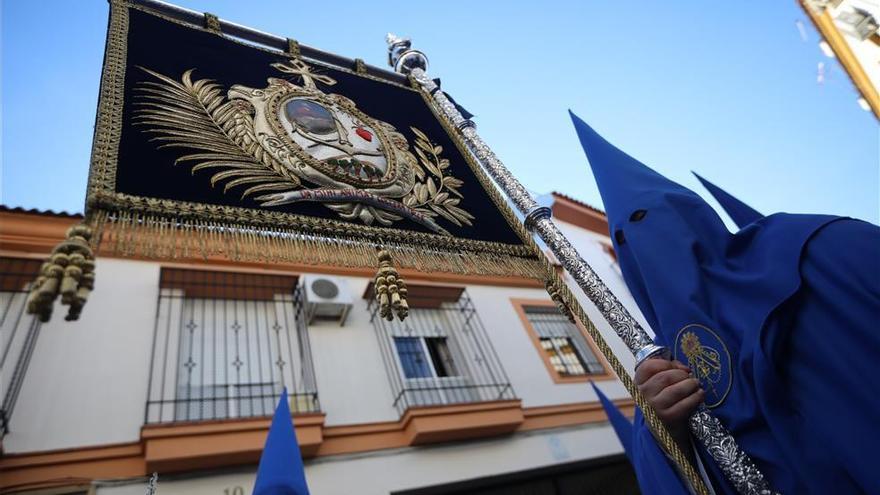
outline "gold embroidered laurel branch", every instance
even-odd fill
[[[448,159],[439,157],[444,148],[431,142],[423,132],[414,127],[409,127],[416,136],[414,149],[418,159],[415,169],[416,176],[422,182],[417,182],[413,188],[412,192],[403,198],[404,204],[427,216],[435,217],[438,215],[458,226],[466,225],[471,227],[474,216],[458,206],[463,196],[457,189],[463,185],[463,181],[445,173],[450,164]]]
[[[152,126],[146,131],[159,135],[151,140],[160,143],[159,148],[181,148],[201,151],[180,156],[174,163],[196,162],[191,169],[192,173],[205,169],[223,169],[212,175],[210,181],[212,186],[225,181],[224,193],[237,186],[248,185],[241,195],[242,199],[256,193],[294,190],[301,185],[300,180],[276,160],[258,143],[247,103],[240,101],[226,101],[222,87],[208,79],[192,80],[193,68],[184,73],[180,82],[146,68],[139,67],[165,84],[149,81],[141,83],[139,89],[143,98],[137,102],[140,110],[134,118],[135,124]]]

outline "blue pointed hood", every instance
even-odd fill
[[[571,112],[576,131],[593,171],[604,205],[614,246],[627,284],[652,329],[656,332],[660,343],[671,346],[678,322],[667,325],[663,323],[664,309],[701,292],[698,286],[702,281],[701,264],[722,262],[730,235],[723,222],[713,209],[694,192],[664,177],[612,145]],[[676,290],[669,291],[669,277],[660,269],[675,266]]]
[[[705,179],[695,172],[692,172],[696,177],[717,201],[740,230],[751,223],[763,218],[763,215],[743,202],[709,181]]]
[[[309,495],[305,476],[303,463],[288,403],[287,389],[284,388],[275,411],[261,458],[253,491],[253,495]]]
[[[795,493],[798,479],[788,464],[783,468],[782,442],[760,426],[763,406],[769,402],[767,393],[754,385],[769,377],[756,375],[756,369],[773,369],[778,353],[773,347],[778,338],[764,327],[770,315],[796,293],[801,284],[800,265],[802,251],[813,233],[840,217],[816,215],[774,214],[752,223],[735,234],[730,233],[712,207],[691,190],[669,180],[610,144],[579,118],[571,116],[598,185],[606,211],[612,239],[625,282],[655,334],[655,342],[669,347],[676,359],[690,366],[706,391],[706,403],[780,490]]]

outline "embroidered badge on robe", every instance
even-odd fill
[[[726,398],[732,385],[731,360],[727,347],[717,334],[707,327],[696,324],[691,324],[680,329],[676,337],[674,354],[676,359],[689,367],[694,375],[700,382],[706,393],[705,403],[707,407],[712,408],[719,406]]]

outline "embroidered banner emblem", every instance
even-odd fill
[[[724,343],[716,333],[707,327],[696,324],[691,324],[681,328],[676,336],[674,358],[690,367],[694,375],[700,382],[706,393],[705,405],[711,409],[718,406],[726,399],[732,385],[731,362],[729,351]]]
[[[412,149],[406,138],[390,124],[370,117],[359,110],[353,101],[341,95],[324,93],[315,82],[331,86],[337,82],[328,76],[314,73],[305,62],[295,59],[272,65],[276,70],[302,78],[302,86],[281,78],[268,78],[268,87],[259,89],[233,85],[224,99],[222,86],[206,79],[192,80],[192,69],[185,72],[179,81],[146,68],[140,68],[157,79],[139,85],[143,104],[136,110],[136,118],[167,147],[186,148],[199,152],[180,156],[176,161],[191,163],[192,171],[214,169],[210,184],[225,183],[224,192],[241,185],[241,198],[253,195],[262,206],[278,206],[301,201],[323,202],[343,219],[388,225],[405,217],[445,236],[450,234],[433,220],[438,216],[458,226],[471,225],[474,216],[457,206],[463,196],[458,190],[463,182],[444,171],[450,160],[439,157],[443,147],[433,144],[421,130],[410,127],[417,139]],[[315,185],[312,195],[302,182]]]

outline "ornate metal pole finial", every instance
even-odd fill
[[[408,75],[415,69],[427,70],[428,64],[428,60],[425,54],[420,51],[411,48],[411,42],[409,38],[401,38],[391,33],[386,34],[386,41],[388,45],[388,62],[390,66],[394,68],[395,72]]]
[[[487,173],[528,220],[526,227],[541,238],[577,284],[600,311],[605,319],[634,355],[651,355],[660,353],[647,333],[580,255],[527,190],[509,171],[461,114],[456,107],[425,72],[428,61],[424,54],[411,48],[411,40],[389,34],[386,38],[389,46],[389,63],[397,72],[411,76],[434,102],[439,112],[458,129],[465,143]],[[703,444],[738,492],[744,495],[776,495],[759,469],[717,418],[702,406],[690,419],[691,431]],[[691,482],[700,493],[708,493],[699,477],[675,445],[667,445],[663,440],[675,444],[667,434],[659,438],[666,449],[678,454],[674,457]],[[645,410],[646,419],[656,418],[656,412]],[[632,388],[631,393],[636,397],[638,390]],[[657,419],[658,428],[664,428]],[[648,421],[654,426],[655,421]]]

